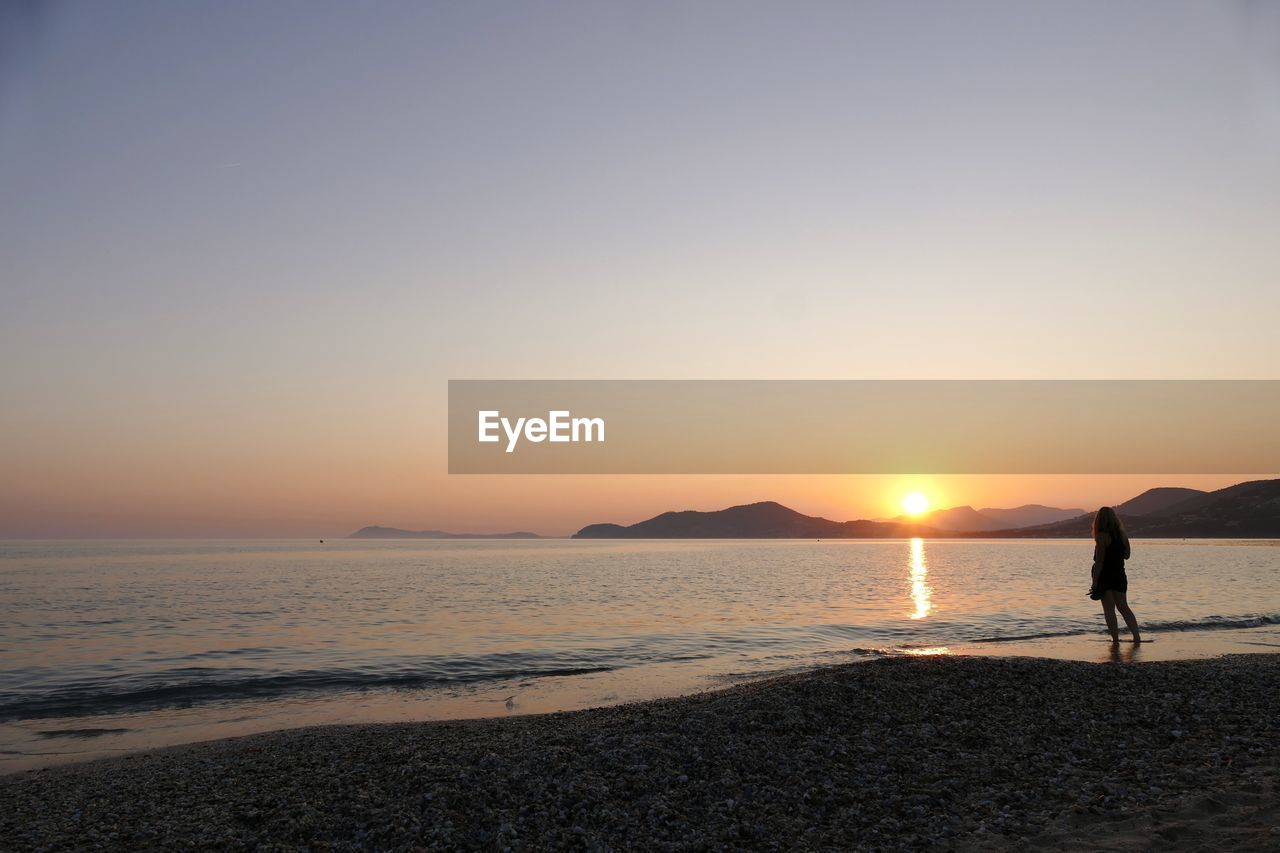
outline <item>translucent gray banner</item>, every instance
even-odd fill
[[[460,474],[840,474],[1065,474],[1070,473],[1249,474],[1280,471],[1280,380],[822,381],[686,380],[450,380],[449,385],[449,471]]]

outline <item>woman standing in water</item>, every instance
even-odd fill
[[[1127,578],[1123,564],[1131,555],[1129,539],[1121,521],[1112,507],[1104,506],[1098,510],[1093,522],[1092,531],[1095,544],[1094,559],[1092,569],[1093,584],[1089,594],[1091,598],[1102,601],[1105,620],[1114,644],[1120,642],[1116,614],[1118,608],[1136,643],[1142,642],[1136,618],[1127,602]]]

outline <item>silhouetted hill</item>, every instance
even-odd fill
[[[971,506],[967,505],[932,511],[918,517],[899,516],[891,520],[899,524],[919,524],[939,530],[958,532],[970,532],[1002,529],[1010,526],[980,513]]]
[[[1261,480],[1238,484],[1208,493],[1189,489],[1169,489],[1151,490],[1116,507],[1131,536],[1161,538],[1280,538],[1280,480]],[[1063,522],[1026,528],[993,532],[983,535],[1014,538],[1033,537],[1060,538],[1089,537],[1091,529],[1092,512]],[[1192,495],[1179,502],[1169,503],[1163,493],[1150,502],[1137,502],[1153,492],[1188,492]],[[1140,507],[1155,506],[1159,508],[1143,516],[1121,508],[1135,505]]]
[[[1150,489],[1137,496],[1115,507],[1117,513],[1123,517],[1152,515],[1159,514],[1191,498],[1206,495],[1204,491],[1195,489],[1174,487],[1160,487]]]
[[[1135,535],[1170,537],[1219,537],[1264,538],[1280,537],[1280,480],[1260,480],[1242,483],[1216,491],[1197,495],[1160,511],[1134,520]]]
[[[537,539],[542,537],[534,533],[522,531],[506,533],[475,534],[469,533],[456,533],[434,530],[413,531],[376,526],[367,526],[351,534],[349,538],[382,539]]]
[[[667,512],[633,525],[595,524],[582,528],[573,538],[897,538],[907,536],[937,536],[939,531],[922,525],[875,521],[838,522],[819,517],[809,517],[775,502],[762,502],[709,512],[697,511]]]
[[[986,532],[978,535],[993,538],[1088,538],[1091,534],[1091,528],[1094,512],[1088,512],[1074,518],[1053,523]],[[1122,517],[1126,525],[1130,527],[1130,519]]]
[[[1005,529],[1047,524],[1063,521],[1085,514],[1086,510],[1078,508],[1067,509],[1036,504],[1029,504],[1009,509],[995,508],[983,508],[978,510],[979,513],[995,522],[997,528]]]
[[[697,511],[668,512],[629,526],[614,524],[595,524],[582,528],[573,538],[895,538],[918,536],[932,537],[1069,538],[1089,536],[1093,513],[1032,505],[1001,511],[1016,517],[1034,517],[1034,513],[1080,513],[1074,517],[1047,524],[995,530],[942,527],[941,520],[960,525],[985,523],[985,515],[967,506],[932,513],[919,522],[900,520],[839,522],[803,514],[775,502],[762,502],[709,512]],[[1153,489],[1116,507],[1158,507],[1160,511],[1148,515],[1120,512],[1131,534],[1139,537],[1280,538],[1280,479],[1244,483],[1207,493],[1189,489]],[[1170,498],[1180,495],[1184,498],[1170,504]]]
[[[1085,510],[1077,508],[1066,509],[1035,504],[1029,504],[1014,508],[985,508],[977,510],[967,505],[932,511],[918,517],[901,515],[889,520],[902,524],[919,524],[940,530],[961,533],[971,533],[985,531],[997,531],[1062,521],[1084,514]]]

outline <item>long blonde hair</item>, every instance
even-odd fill
[[[1109,506],[1103,506],[1097,511],[1092,524],[1092,536],[1096,541],[1100,535],[1105,534],[1113,541],[1119,541],[1124,543],[1126,554],[1129,550],[1129,542],[1127,532],[1120,518],[1113,508]]]

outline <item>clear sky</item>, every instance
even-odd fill
[[[1280,358],[1280,6],[1251,2],[518,3],[118,2],[5,3],[0,29],[0,535],[340,535],[365,524],[564,533],[592,521],[634,521],[668,508],[711,508],[768,497],[835,518],[887,515],[902,485],[890,478],[448,477],[444,441],[447,378],[1275,378]],[[1034,501],[1075,505],[1121,500],[1162,478],[950,478],[929,484],[941,500],[984,505]],[[1240,478],[1182,478],[1168,484],[1217,486]]]

